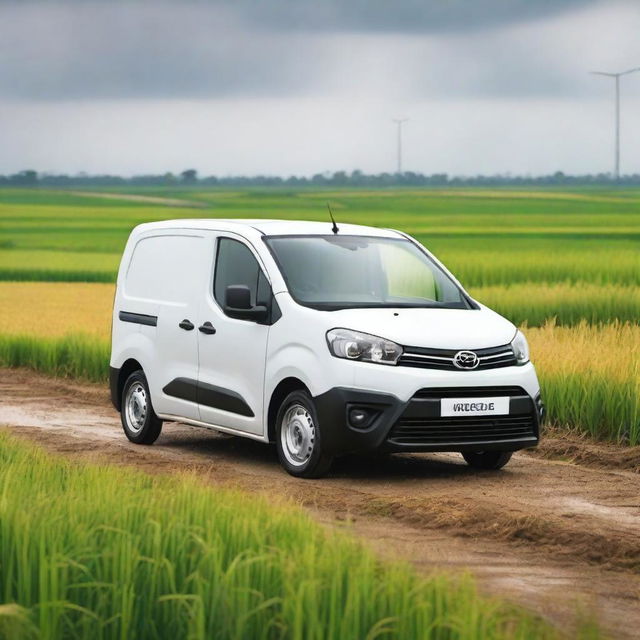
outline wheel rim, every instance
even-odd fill
[[[294,466],[302,466],[309,460],[313,452],[315,441],[315,428],[312,417],[307,409],[302,404],[294,404],[288,408],[283,417],[281,427],[281,440],[282,450],[287,461]]]
[[[144,387],[141,383],[137,382],[129,387],[126,398],[125,403],[126,410],[125,411],[127,426],[134,433],[139,433],[144,426],[147,413],[147,395]]]

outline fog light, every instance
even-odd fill
[[[348,409],[348,420],[350,425],[355,428],[363,429],[369,427],[373,422],[379,412],[374,409],[363,407],[353,407]]]
[[[360,426],[365,423],[368,417],[368,413],[364,410],[360,409],[352,409],[349,414],[349,420],[353,426]]]

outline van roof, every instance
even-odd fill
[[[179,219],[141,224],[137,227],[137,231],[150,231],[154,229],[203,229],[221,231],[235,231],[239,233],[251,230],[266,236],[291,235],[329,235],[333,232],[331,222],[320,222],[268,219],[232,219],[204,218],[202,219]],[[393,230],[360,225],[338,223],[339,233],[343,235],[351,235],[385,237],[401,237],[400,233]]]

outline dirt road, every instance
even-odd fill
[[[350,456],[339,461],[329,479],[307,481],[292,479],[279,468],[274,448],[251,441],[177,424],[166,424],[158,443],[148,448],[127,442],[103,387],[56,381],[24,371],[0,370],[0,422],[16,433],[66,456],[129,465],[155,473],[191,469],[212,483],[286,497],[310,510],[324,524],[349,528],[385,556],[405,558],[423,570],[472,571],[484,592],[499,595],[526,606],[570,631],[576,610],[593,612],[612,637],[627,638],[640,637],[640,472],[607,466],[607,460],[632,467],[638,452],[566,440],[550,440],[546,446],[587,461],[589,466],[520,454],[501,472],[479,473],[471,471],[457,454],[402,455],[379,458]]]

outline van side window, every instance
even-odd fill
[[[193,276],[202,268],[206,247],[203,237],[180,235],[162,235],[142,238],[136,245],[125,276],[124,291],[127,297],[157,302],[186,304],[193,300],[197,293],[201,280]]]
[[[268,282],[263,274],[257,261],[249,249],[241,242],[228,238],[220,238],[218,242],[214,281],[214,296],[220,307],[224,308],[225,302],[225,292],[228,285],[245,285],[250,288],[252,305],[257,304],[257,299],[266,297],[267,301],[271,294]],[[264,304],[266,300],[262,299],[258,301]],[[265,291],[265,284],[268,292]]]

